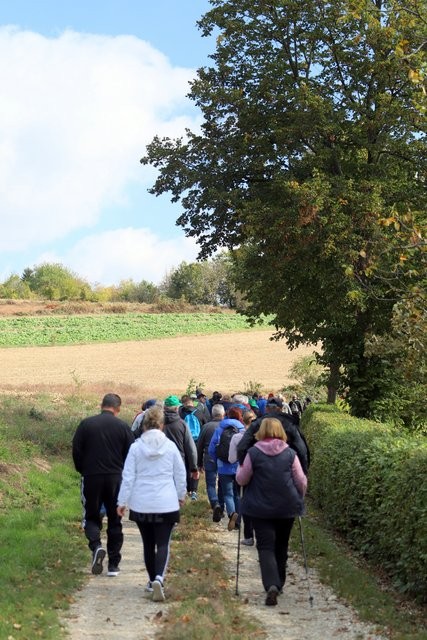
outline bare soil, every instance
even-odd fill
[[[131,394],[141,397],[174,392],[182,393],[191,379],[202,383],[205,391],[236,392],[243,389],[246,382],[255,381],[261,383],[266,391],[277,391],[290,381],[289,370],[294,361],[313,352],[313,347],[303,347],[290,352],[284,342],[270,341],[271,331],[254,330],[243,332],[179,337],[138,342],[42,347],[12,348],[0,349],[0,391],[70,390],[77,387],[98,392],[113,390],[124,396]]]

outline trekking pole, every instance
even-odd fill
[[[313,607],[314,598],[313,597],[311,590],[308,572],[307,558],[306,553],[303,534],[302,521],[301,516],[298,516],[299,527],[300,531],[300,535],[303,553],[305,570],[307,583],[309,594],[309,598],[310,606]]]
[[[238,530],[237,556],[236,577],[235,595],[238,596],[239,594],[238,587],[239,575],[240,555],[241,531],[242,523],[241,508],[239,508],[240,515],[241,521],[240,519],[240,524]],[[242,492],[240,486],[239,490],[240,504],[241,502],[241,496]]]

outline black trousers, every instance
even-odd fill
[[[109,564],[118,566],[121,559],[121,550],[123,543],[122,524],[121,519],[117,514],[117,499],[121,482],[121,474],[99,474],[91,476],[83,476],[81,486],[81,492],[83,508],[83,527],[88,541],[88,545],[92,552],[101,544],[102,519],[100,515],[101,505],[104,504],[108,521],[107,526],[107,551]]]
[[[252,522],[256,537],[256,543],[260,565],[262,582],[266,592],[272,585],[276,586],[280,591],[283,587],[286,580],[286,567],[288,556],[288,547],[290,534],[294,523],[294,518],[284,519],[265,519],[252,517]]]
[[[170,543],[174,522],[156,522],[154,517],[152,522],[148,521],[141,522],[137,520],[136,523],[139,529],[143,543],[144,560],[150,582],[153,582],[156,578],[160,578],[163,583],[169,559],[170,553]]]

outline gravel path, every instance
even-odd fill
[[[353,609],[338,599],[331,590],[320,583],[314,571],[310,570],[309,575],[311,591],[314,598],[314,606],[310,607],[305,570],[292,556],[289,561],[287,581],[284,594],[279,597],[278,607],[266,607],[264,603],[265,595],[262,591],[256,548],[241,545],[239,591],[240,599],[247,614],[259,621],[264,629],[268,640],[329,640],[342,638],[350,640],[385,640],[385,636],[378,635],[373,628],[359,621]],[[125,539],[120,577],[110,578],[103,574],[99,576],[90,576],[88,583],[77,595],[63,622],[71,640],[152,640],[161,628],[161,622],[167,611],[167,603],[153,603],[143,591],[147,578],[142,561],[142,547],[139,532],[133,523],[124,520]],[[217,525],[212,523],[212,540],[220,545],[225,557],[230,576],[230,591],[234,596],[237,543],[237,532],[227,532],[224,520]]]
[[[304,567],[291,554],[288,561],[287,578],[284,593],[279,596],[277,607],[265,607],[265,594],[262,586],[256,548],[241,545],[238,588],[240,597],[247,611],[247,615],[255,618],[263,627],[269,640],[328,640],[343,638],[350,640],[385,640],[385,636],[377,634],[374,628],[359,621],[354,610],[338,599],[331,589],[321,584],[314,570],[309,570],[309,584],[314,606],[310,607],[308,585]],[[222,550],[226,558],[235,593],[235,578],[237,555],[237,532],[220,531],[216,538],[222,543]]]

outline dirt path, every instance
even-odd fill
[[[290,352],[284,343],[270,341],[271,331],[256,331],[190,336],[140,342],[129,342],[67,346],[15,348],[0,349],[0,390],[14,390],[51,389],[60,390],[78,385],[84,388],[102,387],[107,390],[111,387],[120,394],[130,386],[142,397],[152,392],[158,393],[183,392],[191,378],[205,384],[206,390],[235,391],[241,390],[245,382],[252,381],[261,382],[267,390],[278,391],[289,379],[289,368],[296,359],[313,352],[313,347],[303,347]]]
[[[68,632],[70,640],[153,640],[166,609],[164,603],[153,603],[144,590],[148,578],[143,565],[141,536],[135,524],[124,519],[124,543],[122,551],[121,574],[117,577],[108,577],[104,569],[104,573],[98,576],[89,575],[88,583],[75,595],[75,600],[63,621],[64,626]],[[88,567],[84,570],[89,572],[90,564],[90,554],[88,550]]]
[[[313,607],[310,606],[308,585],[304,567],[291,555],[288,562],[287,577],[284,593],[279,596],[277,607],[265,607],[265,595],[262,586],[256,548],[241,546],[238,589],[240,598],[244,603],[247,615],[253,617],[262,625],[268,640],[331,640],[336,638],[350,640],[385,640],[385,636],[377,635],[374,628],[359,621],[354,610],[336,597],[331,589],[321,584],[314,570],[309,570],[310,591],[313,597]],[[237,556],[237,532],[220,531],[216,537],[226,557],[234,594]]]
[[[247,615],[258,620],[265,631],[267,640],[330,640],[334,639],[363,640],[385,640],[385,636],[378,635],[373,628],[359,621],[354,611],[335,596],[331,590],[320,583],[314,571],[310,570],[309,579],[315,605],[310,609],[309,596],[304,568],[292,556],[289,561],[287,581],[284,594],[279,597],[278,607],[265,607],[256,549],[242,546],[240,559],[239,598],[245,609]],[[143,593],[147,578],[142,563],[142,550],[139,532],[132,522],[124,521],[125,542],[123,549],[122,571],[118,578],[109,578],[105,575],[89,577],[88,583],[78,594],[75,601],[63,622],[71,640],[152,640],[161,628],[162,620],[167,610],[168,603],[154,603]],[[230,578],[230,597],[235,597],[235,582],[237,539],[237,532],[228,532],[224,522],[217,524],[211,523],[212,533],[212,543],[220,545],[225,556]],[[225,629],[224,639],[228,636]]]

